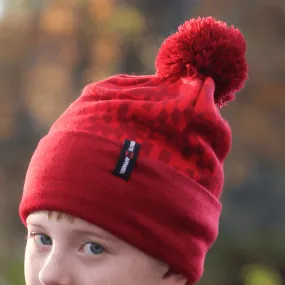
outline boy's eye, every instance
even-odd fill
[[[100,245],[96,243],[92,242],[88,242],[84,245],[83,250],[83,251],[89,254],[98,255],[99,255],[105,252],[105,249]]]
[[[38,243],[38,244],[47,246],[48,245],[52,245],[52,241],[50,237],[48,235],[42,234],[36,234],[34,235],[33,236],[33,237],[36,243]]]

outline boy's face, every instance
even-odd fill
[[[27,220],[28,235],[25,258],[25,277],[27,285],[107,285],[170,285],[183,284],[176,278],[163,278],[168,269],[166,265],[149,256],[100,228],[87,222],[77,218],[72,221],[64,219],[49,218],[46,212],[37,212],[30,215]]]

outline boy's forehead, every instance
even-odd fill
[[[51,222],[58,222],[74,224],[75,228],[77,226],[88,226],[89,228],[96,227],[98,227],[82,219],[69,214],[64,212],[54,211],[37,211],[32,213],[27,217],[27,224],[31,223],[35,224],[36,223],[43,223],[45,224]]]
[[[32,225],[34,226],[47,227],[51,226],[59,228],[62,230],[67,230],[71,233],[86,234],[91,234],[96,235],[102,238],[115,241],[121,240],[109,232],[97,226],[79,218],[66,213],[54,211],[39,211],[33,213],[28,216],[27,221],[27,225],[28,227]]]
[[[72,224],[76,223],[78,225],[83,224],[84,226],[84,221],[78,218],[66,213],[54,211],[37,211],[32,213],[28,216],[26,221],[28,226],[32,224],[46,225],[54,223],[57,224],[58,222],[65,223]]]

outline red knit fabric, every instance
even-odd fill
[[[216,104],[221,107],[235,98],[234,93],[243,87],[248,70],[246,60],[244,56],[246,49],[246,43],[242,35],[239,30],[233,27],[228,27],[225,22],[217,21],[210,17],[189,20],[179,27],[178,31],[166,39],[159,52],[156,61],[157,75],[161,77],[176,80],[182,76],[204,78],[209,76],[212,77],[216,84],[215,99]]]
[[[227,93],[215,94],[215,82],[204,74],[200,79],[188,75],[170,80],[159,74],[155,76],[139,76],[117,75],[86,87],[81,95],[54,124],[49,132],[40,142],[33,156],[27,173],[22,200],[20,206],[20,215],[24,223],[30,213],[40,210],[53,210],[65,212],[86,220],[107,230],[149,254],[168,263],[174,271],[184,274],[192,284],[198,281],[202,275],[205,257],[208,250],[217,237],[221,206],[219,200],[224,181],[223,172],[223,163],[230,149],[231,143],[231,131],[226,121],[222,118],[215,104],[226,103],[227,94],[231,94],[231,89],[227,88]],[[141,144],[140,155],[128,182],[112,174],[118,160],[123,143],[127,138]],[[242,86],[246,76],[245,67],[241,66],[240,70],[244,75],[238,86]]]

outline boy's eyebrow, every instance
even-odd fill
[[[112,241],[114,242],[118,240],[116,238],[109,235],[103,234],[105,233],[100,233],[96,231],[91,230],[75,229],[71,229],[70,232],[71,235],[76,235],[87,236],[89,235],[94,236],[102,240],[111,241]],[[29,223],[29,226],[33,226],[38,228],[44,231],[46,231],[46,228],[43,226],[34,222]]]
[[[113,242],[117,240],[115,237],[110,236],[103,233],[102,234],[96,231],[89,230],[75,229],[73,231],[72,229],[72,234],[77,234],[82,236],[87,235],[87,236],[89,235],[94,236],[102,240],[110,241],[114,241]]]
[[[29,223],[27,225],[29,226],[27,227],[32,226],[39,228],[43,230],[46,230],[45,227],[44,227],[41,225],[34,222]]]

